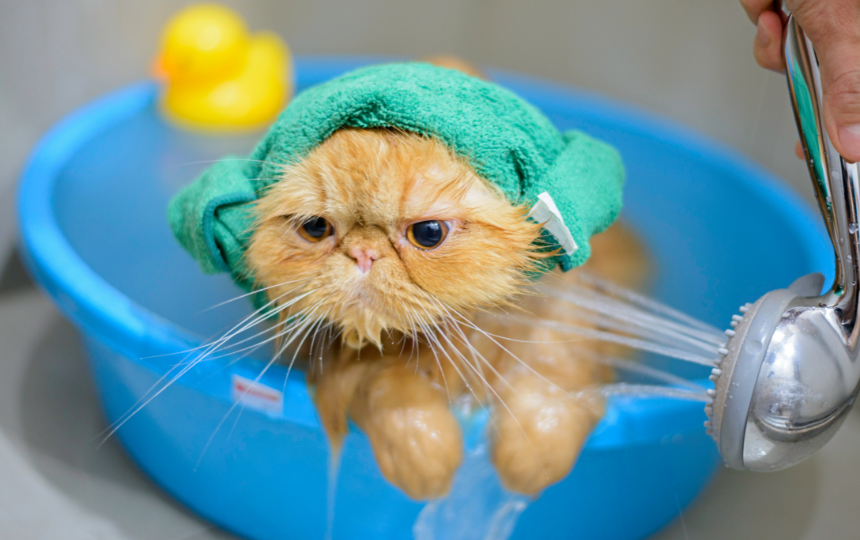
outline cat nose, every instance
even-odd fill
[[[366,273],[370,270],[372,263],[380,258],[380,254],[377,250],[370,248],[362,248],[354,246],[347,251],[349,256],[355,260],[358,267],[362,273]]]

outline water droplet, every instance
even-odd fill
[[[750,339],[744,345],[745,351],[751,354],[756,354],[762,350],[764,345],[760,340]]]
[[[851,223],[849,226],[849,232],[853,234],[857,232],[858,231],[858,227],[857,223]]]

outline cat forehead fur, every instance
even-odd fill
[[[456,314],[504,304],[520,290],[537,255],[532,246],[539,233],[539,225],[526,221],[524,209],[512,206],[496,188],[476,175],[473,169],[437,140],[390,130],[341,129],[302,160],[285,168],[281,179],[261,198],[256,208],[257,220],[246,260],[271,299],[280,298],[279,303],[306,294],[281,315],[292,315],[303,310],[308,317],[323,317],[342,328],[350,344],[359,345],[368,341],[378,344],[385,331],[414,333]],[[443,220],[450,229],[446,240],[435,250],[423,250],[409,243],[405,232],[410,224],[427,220]],[[312,244],[298,235],[297,228],[310,217],[323,217],[333,226],[334,234],[320,242]],[[372,251],[377,257],[367,274],[360,271],[352,254],[357,250]]]
[[[344,228],[349,228],[356,223],[369,224],[390,228],[405,220],[434,217],[438,219],[465,218],[467,214],[476,214],[469,217],[493,220],[491,215],[481,215],[482,205],[504,199],[497,189],[481,179],[465,164],[455,158],[442,144],[410,134],[386,130],[367,130],[347,129],[338,132],[307,159],[287,169],[284,179],[273,188],[260,208],[282,216],[284,206],[290,206],[291,213],[306,216],[323,216]]]

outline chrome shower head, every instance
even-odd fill
[[[717,442],[720,453],[728,466],[739,469],[765,471],[779,470],[803,461],[830,440],[846,417],[860,388],[860,326],[858,322],[858,259],[860,252],[858,232],[858,193],[860,189],[860,171],[857,164],[845,162],[830,142],[823,124],[819,70],[813,47],[794,18],[790,16],[785,47],[788,85],[799,133],[819,206],[835,251],[836,267],[834,284],[826,293],[820,294],[824,279],[820,274],[805,275],[788,288],[769,292],[753,304],[742,305],[740,314],[734,315],[728,341],[713,372],[715,390],[708,390],[713,400],[705,406],[709,419],[706,426]]]

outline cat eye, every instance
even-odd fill
[[[333,229],[330,223],[322,217],[313,217],[302,223],[298,228],[298,232],[300,236],[306,240],[314,243],[319,242],[329,236],[333,233]]]
[[[409,226],[407,230],[407,239],[414,245],[419,248],[427,250],[433,249],[439,246],[445,239],[449,231],[448,227],[444,222],[436,220],[417,222]]]

